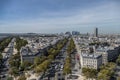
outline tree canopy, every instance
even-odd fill
[[[26,80],[26,79],[25,75],[21,75],[18,79],[19,80]]]
[[[100,72],[98,74],[98,80],[102,80],[100,79],[104,80],[108,80],[113,76],[115,67],[116,67],[116,64],[112,62],[109,62],[108,64],[101,66]]]
[[[1,41],[0,42],[0,52],[3,52],[6,47],[7,47],[10,42],[11,42],[12,38],[6,38]]]
[[[120,65],[120,55],[119,55],[116,61],[117,64]]]
[[[67,41],[66,37],[65,39],[58,41],[57,44],[53,45],[53,47],[51,47],[48,51],[48,56],[36,57],[34,60],[34,64],[36,65],[35,68],[34,68],[37,73],[45,72],[50,64],[59,53],[60,51],[64,46],[67,42]]]
[[[15,48],[19,51],[20,51],[21,47],[26,45],[27,44],[28,44],[27,40],[22,39],[18,37],[16,39],[16,44]]]
[[[71,72],[71,54],[75,48],[75,46],[74,42],[72,38],[70,38],[69,42],[67,43],[69,43],[67,47],[67,57],[65,61],[63,72],[65,75],[72,73]]]
[[[75,48],[75,45],[73,39],[71,37],[70,42],[67,48],[67,53],[72,53]]]
[[[70,57],[67,57],[65,61],[63,72],[65,75],[72,73],[71,72],[71,61]]]
[[[14,77],[18,76],[19,72],[18,68],[14,67],[13,67],[9,69],[9,74],[14,76]]]
[[[0,65],[2,65],[2,61],[3,57],[1,53],[0,54]]]
[[[82,68],[82,72],[84,76],[88,79],[96,79],[97,77],[97,73],[98,73],[96,69],[84,68]]]
[[[9,60],[10,67],[14,67],[19,68],[20,66],[20,54],[18,53],[19,54],[12,55]]]

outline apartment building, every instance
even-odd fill
[[[82,59],[81,64],[82,69],[84,67],[88,68],[99,69],[102,64],[102,55],[100,54],[101,55],[93,53],[92,54],[90,53],[82,53],[82,55],[81,59],[82,57],[81,61]]]

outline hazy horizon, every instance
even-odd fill
[[[0,33],[57,33],[69,31],[78,31],[82,33],[93,33],[95,27],[97,27],[99,29],[99,33],[120,33],[120,0],[1,0],[0,3]]]

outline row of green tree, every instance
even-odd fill
[[[4,50],[8,45],[12,39],[13,38],[6,38],[0,41],[0,67],[2,67],[2,62],[3,58],[2,53]]]
[[[88,79],[96,79],[97,77],[97,73],[99,72],[95,69],[86,68],[82,68],[82,70],[83,76],[84,76]]]
[[[11,42],[12,38],[6,38],[1,41],[0,42],[0,52],[3,52],[6,47],[7,47],[10,42]]]
[[[73,52],[74,48],[75,50],[75,45],[73,39],[71,37],[70,40],[69,44],[67,48],[67,52],[68,54]]]
[[[27,44],[28,44],[27,40],[22,39],[19,37],[16,38],[16,43],[15,47],[19,52],[21,48],[21,47],[26,45]]]
[[[102,80],[110,80],[110,79],[114,74],[114,70],[116,66],[116,64],[112,62],[107,63],[106,65],[102,65],[100,69],[100,71],[96,70],[97,69],[86,68],[82,68],[82,72],[84,76],[88,79]]]
[[[21,61],[20,61],[21,59],[20,59],[20,53],[17,53],[17,54],[11,56],[9,60],[9,64],[10,64],[9,73],[10,75],[12,75],[13,77],[18,77],[19,76],[19,79],[18,80],[26,80],[26,79],[22,79],[25,78],[24,73],[23,76],[20,76],[20,72],[22,72],[28,69],[29,66],[33,65],[29,62],[28,61],[25,61],[21,64]],[[24,76],[24,77],[23,76]]]
[[[36,73],[38,73],[45,72],[48,68],[48,67],[50,64],[60,52],[60,51],[64,46],[67,42],[68,41],[65,37],[65,39],[58,41],[59,42],[48,50],[48,56],[44,56],[38,57],[35,58],[34,61],[35,68],[34,69]]]
[[[14,55],[12,55],[9,59],[9,66],[10,64],[9,74],[10,74],[15,77],[18,76],[19,76],[19,72],[22,70],[24,70],[24,66],[27,66],[25,65],[29,66],[30,63],[26,62],[23,62],[21,65],[20,51],[21,47],[25,46],[25,45],[29,43],[25,40],[18,37],[16,39],[16,43],[15,47],[18,51],[18,53]]]
[[[70,74],[71,72],[71,60],[69,56],[68,56],[65,61],[64,67],[63,70],[64,75]]]
[[[65,75],[66,75],[71,73],[71,54],[74,50],[75,49],[75,45],[73,40],[74,39],[70,38],[69,43],[67,47],[67,57],[65,61],[63,72]]]
[[[117,65],[120,65],[120,55],[119,55],[116,61]]]
[[[18,76],[20,67],[21,62],[20,64],[20,53],[17,54],[13,55],[9,58],[9,63],[10,67],[9,70],[9,74],[10,74],[15,77]]]
[[[0,54],[0,69],[2,66],[3,57],[1,53]]]
[[[36,73],[45,72],[47,70],[48,66],[49,64],[50,66],[51,61],[52,60],[48,59],[44,61],[36,67],[35,66],[35,71]]]
[[[115,71],[114,71],[116,67],[116,64],[112,62],[109,62],[108,64],[101,66],[101,68],[98,74],[98,80],[110,80],[110,79],[114,74]]]

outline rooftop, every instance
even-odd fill
[[[102,56],[101,54],[91,53],[82,53],[82,57],[87,58],[91,58],[96,59]]]

